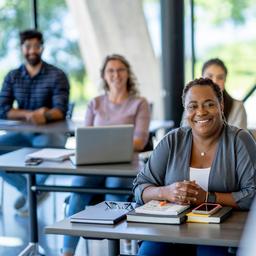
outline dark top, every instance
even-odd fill
[[[13,106],[14,101],[17,100],[17,107],[20,109],[31,110],[35,110],[42,107],[46,107],[50,109],[55,108],[59,109],[65,116],[68,107],[69,93],[69,84],[68,79],[64,72],[58,68],[45,62],[43,62],[42,68],[36,76],[30,77],[26,69],[24,64],[17,69],[10,71],[5,78],[0,95],[0,118],[7,119],[7,113]]]
[[[254,140],[249,133],[244,130],[231,126],[225,125],[220,136],[217,151],[213,160],[209,176],[208,191],[213,192],[231,192],[238,206],[242,209],[249,209],[251,203],[255,194],[256,184],[256,145]],[[181,127],[167,134],[158,145],[151,155],[145,167],[137,176],[134,182],[134,191],[137,204],[143,204],[142,195],[144,189],[149,186],[164,186],[172,184],[179,181],[189,180],[191,151],[192,143],[192,131],[190,127]]]

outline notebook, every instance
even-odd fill
[[[217,212],[210,215],[201,214],[197,214],[192,212],[187,213],[187,222],[204,223],[220,223],[228,217],[232,212],[232,208],[230,207],[222,207]]]
[[[130,222],[144,222],[148,223],[171,224],[180,224],[185,221],[186,217],[186,213],[188,213],[188,208],[191,206],[187,205],[180,205],[171,203],[164,201],[151,200],[145,204],[136,208],[132,211],[127,214],[127,221]]]
[[[130,222],[136,222],[149,223],[168,224],[179,224],[183,223],[186,219],[186,215],[190,210],[188,209],[178,214],[172,215],[155,214],[137,213],[136,210],[130,211],[132,212],[127,213],[127,221]]]
[[[76,150],[75,155],[70,157],[73,164],[78,165],[94,164],[113,163],[131,162],[133,154],[133,125],[117,125],[115,126],[110,126],[88,127],[81,127],[77,128],[75,133],[76,139]]]
[[[75,223],[84,223],[105,224],[115,224],[120,221],[124,219],[125,219],[127,213],[135,208],[133,203],[122,202],[118,202],[104,201],[100,203],[93,206],[89,206],[84,210],[78,213],[71,216],[70,218],[70,222]]]
[[[67,159],[72,155],[74,155],[74,150],[67,149],[51,148],[45,148],[29,154],[28,154],[25,159],[27,161],[35,159],[40,159],[48,161],[55,161],[59,162],[63,161]]]
[[[163,201],[152,200],[141,206],[136,208],[135,211],[137,213],[157,215],[163,215],[167,216],[169,215],[174,216],[172,215],[177,215],[183,212],[191,206],[189,205],[181,205]]]

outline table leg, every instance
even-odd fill
[[[38,241],[38,236],[37,209],[37,204],[36,191],[32,191],[30,187],[35,186],[36,182],[35,174],[28,174],[28,191],[29,209],[29,222],[30,238],[30,242],[35,243],[39,242]]]
[[[27,256],[34,255],[32,256],[38,255],[37,253],[38,249],[37,248],[37,244],[33,243],[29,243],[27,247],[21,252],[20,252],[18,256]]]
[[[109,254],[107,255],[112,256],[116,256],[120,255],[120,240],[116,239],[108,239],[108,248]]]
[[[18,255],[21,256],[33,256],[44,255],[39,253],[38,240],[38,233],[37,212],[37,204],[36,191],[33,191],[31,188],[36,185],[36,181],[35,174],[30,173],[27,180],[28,182],[27,188],[29,207],[29,224],[30,238],[30,242],[26,248]]]

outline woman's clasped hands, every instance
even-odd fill
[[[170,185],[164,187],[164,196],[168,201],[179,204],[195,204],[197,205],[202,203],[206,201],[205,200],[207,192],[200,187],[195,181],[187,181],[185,180],[180,182],[176,182]]]

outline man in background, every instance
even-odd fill
[[[41,58],[43,51],[43,37],[42,33],[36,30],[27,30],[20,33],[20,42],[22,54],[24,58],[24,63],[17,69],[10,71],[5,78],[3,84],[0,94],[0,119],[22,120],[37,125],[42,125],[47,123],[65,119],[68,106],[69,94],[69,84],[68,79],[64,72],[58,68],[45,62]],[[4,135],[0,135],[0,146],[43,147],[64,147],[66,140],[65,134],[45,134],[22,132],[8,132]],[[14,205],[15,209],[18,210],[21,215],[27,212],[27,181],[23,174],[11,174],[4,172],[0,172],[0,176],[6,181],[17,189],[22,195],[16,201]],[[47,175],[36,175],[37,183],[42,184],[46,181]],[[38,195],[38,202],[44,198],[45,193],[42,193]]]

